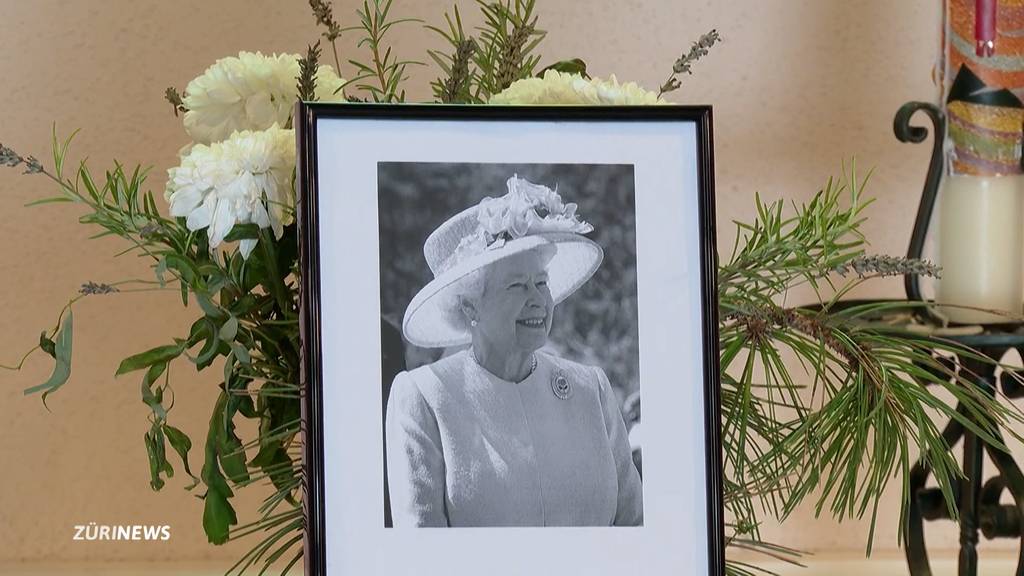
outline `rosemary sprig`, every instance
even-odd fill
[[[307,47],[307,54],[298,60],[300,72],[297,78],[297,90],[299,99],[303,101],[307,101],[311,102],[316,100],[316,78],[319,60],[321,53],[320,44],[319,40],[314,44]]]
[[[81,285],[80,293],[84,295],[90,295],[107,294],[119,292],[119,289],[115,286],[105,283],[98,283],[91,281],[89,281]]]
[[[541,56],[532,54],[547,33],[537,28],[537,18],[534,14],[536,0],[507,0],[489,3],[484,0],[477,0],[484,22],[478,29],[480,37],[479,44],[474,60],[479,70],[478,86],[475,97],[484,100],[508,87],[514,81],[532,76]]]
[[[0,144],[0,166],[15,167],[24,164],[25,166],[24,174],[36,174],[45,172],[44,168],[40,162],[33,156],[23,157],[10,148]]]
[[[331,43],[337,73],[341,73],[340,61],[336,45],[336,41],[342,33],[342,29],[333,16],[333,9],[331,3],[324,0],[308,0],[318,25],[322,26],[326,29],[321,35]]]
[[[876,277],[900,276],[908,274],[935,278],[941,278],[941,267],[934,264],[927,260],[896,257],[885,255],[875,255],[873,256],[860,256],[837,266],[833,271],[842,276],[846,276],[852,273],[857,275],[861,279]]]
[[[506,0],[495,2],[476,0],[484,23],[476,28],[477,36],[470,36],[465,32],[458,6],[454,6],[452,14],[445,12],[446,28],[425,26],[443,37],[449,46],[447,53],[428,49],[428,54],[446,75],[432,82],[435,99],[442,102],[484,103],[494,94],[503,90],[516,81],[533,75],[541,57],[534,52],[547,33],[537,28],[537,18],[534,14],[535,0]]]
[[[524,57],[524,48],[534,33],[536,21],[536,17],[529,21],[529,14],[524,18],[517,13],[515,18],[510,19],[512,26],[508,41],[502,46],[497,74],[497,88],[502,91],[515,81],[530,73],[524,71],[523,61]],[[527,7],[532,11],[532,1]],[[508,14],[507,9],[503,13]]]
[[[477,75],[475,69],[471,67],[472,59],[478,48],[476,41],[465,33],[457,4],[454,8],[454,19],[446,11],[447,30],[429,25],[425,27],[439,34],[448,42],[452,50],[450,54],[431,49],[426,52],[442,70],[446,75],[433,81],[431,85],[435,99],[443,103],[480,103],[472,98],[471,89]]]
[[[165,91],[165,99],[172,105],[174,113],[176,117],[181,113],[188,112],[188,109],[184,104],[182,97],[175,87],[168,87]]]
[[[679,74],[692,74],[692,65],[698,61],[702,57],[707,55],[712,47],[722,39],[716,29],[713,29],[699,38],[692,46],[688,53],[684,54],[674,62],[672,73],[663,85],[659,88],[659,97],[666,93],[679,89],[681,86],[681,81],[675,76]]]
[[[469,68],[470,61],[477,48],[475,41],[470,39],[460,42],[452,58],[452,64],[449,77],[443,82],[443,89],[438,98],[444,103],[465,102],[469,100],[470,83],[472,78]]]
[[[374,102],[404,102],[406,93],[400,89],[401,82],[407,79],[406,68],[410,65],[424,65],[420,61],[399,60],[392,52],[392,47],[384,43],[388,33],[395,25],[421,21],[413,18],[390,19],[393,0],[373,0],[371,8],[369,0],[364,0],[362,8],[357,11],[359,26],[342,29],[342,31],[357,30],[363,32],[363,37],[358,43],[359,47],[366,47],[370,52],[370,60],[366,62],[355,60],[348,61],[358,69],[356,77],[346,82],[344,86],[351,84],[368,93]]]

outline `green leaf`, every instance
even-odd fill
[[[236,404],[238,412],[247,418],[255,418],[259,415],[255,409],[252,397],[246,394],[247,395],[240,395],[237,400]]]
[[[233,373],[234,359],[230,353],[225,362],[225,377],[221,396],[215,409],[215,413],[211,419],[211,432],[216,432],[214,447],[218,456],[220,465],[227,477],[237,484],[248,481],[249,477],[246,465],[246,455],[241,441],[235,433],[235,427],[233,417],[238,404],[232,384],[237,385],[244,382]]]
[[[590,77],[587,72],[586,64],[582,59],[576,58],[575,59],[565,60],[557,62],[537,72],[536,76],[541,77],[549,70],[553,70],[564,73],[571,74],[578,74],[585,78],[589,79]]]
[[[197,268],[193,261],[187,258],[177,254],[172,253],[164,255],[165,268],[177,271],[182,280],[190,284],[194,283],[199,273]]]
[[[190,470],[188,459],[188,454],[192,447],[192,443],[189,437],[184,433],[178,429],[165,423],[163,426],[166,437],[169,442],[181,459],[185,470],[195,481],[193,485],[186,488],[190,490],[198,484],[199,480]]]
[[[195,345],[209,336],[209,328],[208,324],[209,320],[204,316],[199,318],[191,325],[190,329],[189,336],[186,342],[186,349]]]
[[[160,346],[141,353],[128,357],[121,362],[115,374],[115,376],[152,366],[159,363],[165,363],[176,358],[182,354],[185,348],[184,343]]]
[[[89,171],[86,166],[85,161],[81,162],[79,170],[79,175],[82,182],[91,198],[95,201],[99,202],[99,193]]]
[[[54,203],[73,202],[74,200],[70,198],[62,196],[58,196],[56,197],[50,197],[37,200],[29,202],[24,205],[26,207],[31,207],[39,205]]]
[[[166,419],[166,410],[162,404],[162,391],[155,394],[152,389],[152,385],[164,372],[167,366],[167,362],[160,362],[149,367],[143,377],[141,385],[141,390],[143,401],[156,415],[161,421]]]
[[[259,236],[259,226],[251,223],[239,224],[234,225],[229,233],[224,238],[225,241],[236,241],[246,239],[257,239]]]
[[[218,461],[218,438],[222,429],[224,413],[228,397],[227,393],[222,391],[215,405],[210,421],[205,447],[205,459],[201,474],[201,479],[208,489],[203,497],[204,501],[203,527],[209,542],[219,545],[228,541],[230,526],[237,524],[237,516],[229,501],[233,494],[222,473]]]
[[[46,353],[53,358],[56,359],[55,345],[54,341],[47,336],[44,330],[40,335],[39,344],[40,348]]]
[[[237,317],[231,316],[220,328],[218,334],[219,338],[224,341],[229,343],[234,341],[237,335],[239,323]]]
[[[220,349],[220,341],[215,337],[216,325],[207,317],[202,318],[208,324],[207,338],[199,354],[194,360],[199,370],[208,367],[216,357]]]
[[[145,435],[144,439],[148,455],[151,478],[151,488],[155,491],[159,491],[165,484],[164,480],[160,477],[163,473],[169,478],[173,476],[173,469],[166,459],[165,442],[162,426],[158,423],[154,423],[151,429]]]
[[[280,441],[271,442],[263,443],[258,453],[250,462],[251,466],[264,468],[270,465],[278,459],[277,451],[283,447]]]
[[[210,487],[204,498],[203,526],[209,542],[216,545],[224,544],[229,538],[229,529],[231,525],[236,525],[238,521],[235,511],[228,500],[230,496],[223,491]]]
[[[238,316],[245,316],[252,312],[255,307],[259,304],[258,300],[251,294],[245,294],[245,295],[231,303],[229,310],[231,314]],[[240,281],[238,285],[242,285]]]
[[[157,265],[155,269],[155,274],[161,288],[165,288],[165,280],[164,275],[167,271],[167,262],[165,258],[161,258]]]
[[[244,346],[237,342],[230,342],[230,347],[235,356],[241,364],[247,365],[251,364],[251,358],[249,350]]]
[[[209,295],[203,292],[195,291],[194,292],[196,299],[204,313],[209,317],[215,320],[219,320],[225,318],[226,314],[218,305],[213,302]]]
[[[160,477],[159,472],[160,466],[157,459],[156,452],[153,441],[151,437],[150,432],[146,432],[144,436],[144,441],[147,453],[151,478],[150,484],[153,491],[158,491],[163,487],[164,482]]]
[[[49,379],[43,383],[24,390],[25,395],[43,391],[42,400],[45,406],[47,396],[58,389],[66,383],[70,376],[71,370],[72,346],[73,318],[72,310],[68,309],[67,315],[63,321],[54,345],[53,355],[56,361],[54,369]]]
[[[228,431],[223,431],[218,440],[218,452],[220,465],[227,477],[233,482],[237,484],[247,481],[249,478],[248,470],[246,464],[246,457],[241,440],[234,434],[233,430],[234,426],[230,425],[232,430]]]

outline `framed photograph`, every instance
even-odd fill
[[[304,429],[307,574],[331,576],[399,575],[492,576],[569,573],[609,575],[724,575],[712,137],[710,107],[523,107],[339,104],[304,104],[295,115],[299,150]]]

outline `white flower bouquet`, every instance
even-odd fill
[[[180,290],[183,304],[198,302],[199,313],[188,334],[122,360],[116,374],[140,372],[142,397],[151,413],[145,444],[153,489],[160,489],[174,472],[172,450],[204,500],[203,528],[214,545],[255,533],[263,538],[231,571],[281,564],[285,571],[301,558],[301,498],[298,273],[295,209],[295,145],[291,116],[296,100],[402,102],[406,68],[418,63],[398,59],[386,40],[394,26],[413,24],[391,16],[392,0],[364,2],[357,27],[342,29],[324,0],[309,0],[334,55],[334,66],[322,64],[319,40],[302,56],[246,52],[217,61],[179,93],[169,88],[166,94],[192,142],[181,150],[179,164],[169,169],[163,209],[143,187],[145,170],[116,167],[98,181],[84,163],[70,174],[64,164],[70,140],[54,140],[53,167],[0,145],[0,163],[53,179],[59,194],[39,202],[71,202],[86,209],[81,221],[126,240],[129,248],[152,260],[153,280],[88,284],[62,310],[54,328],[43,333],[37,347],[55,361],[52,377],[26,391],[47,397],[70,379],[74,302],[89,295],[156,287]],[[975,394],[930,353],[935,345],[921,338],[895,339],[856,323],[871,309],[833,314],[785,307],[782,297],[791,286],[855,269],[861,274],[840,287],[840,292],[872,276],[895,273],[935,273],[922,263],[898,261],[884,271],[874,270],[862,252],[860,184],[854,176],[847,185],[828,185],[810,204],[785,217],[781,205],[758,205],[758,221],[740,225],[737,248],[719,269],[725,499],[730,514],[729,545],[759,548],[758,519],[764,509],[785,515],[816,488],[820,506],[829,501],[836,517],[858,516],[876,504],[890,477],[909,467],[912,442],[937,470],[957,470],[930,418],[935,412],[986,433],[947,402],[924,390],[924,384],[937,384],[970,409],[991,414],[993,426],[1016,417],[985,394]],[[537,28],[534,0],[476,1],[485,22],[473,35],[463,29],[457,6],[437,32],[447,48],[428,52],[441,71],[432,90],[438,103],[525,105],[657,105],[681,85],[679,78],[720,39],[712,30],[675,61],[667,81],[656,91],[590,76],[582,59],[564,59],[540,70],[537,49],[545,34]],[[509,198],[488,202],[481,221],[484,245],[536,226],[587,228],[554,191],[519,180],[509,183]],[[201,371],[216,364],[223,369],[222,387],[202,443],[172,424],[168,365],[187,361]],[[235,490],[266,479],[277,489],[248,523],[240,525],[232,500]],[[794,353],[821,383],[812,405],[801,397],[781,353]],[[369,59],[351,61],[351,79],[343,80],[336,42],[341,33],[358,33]],[[236,419],[256,420],[259,433],[244,440],[235,428]],[[203,466],[194,475],[195,450]],[[854,201],[844,208],[839,200],[848,194]],[[938,473],[940,483],[954,476]]]

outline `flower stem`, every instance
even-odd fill
[[[339,58],[335,40],[330,40],[333,54],[336,64],[336,73],[340,78],[342,73],[341,70],[340,60]]]

